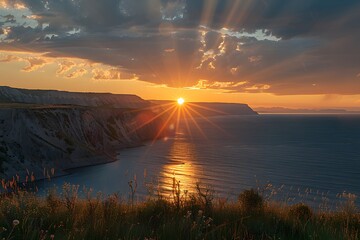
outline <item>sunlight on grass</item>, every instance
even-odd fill
[[[275,202],[265,198],[259,189],[246,190],[239,194],[238,202],[216,197],[216,193],[210,188],[196,182],[192,193],[185,190],[179,180],[173,177],[173,188],[170,195],[160,195],[157,188],[149,188],[149,195],[144,201],[135,202],[133,196],[126,197],[116,194],[106,196],[85,187],[81,190],[78,185],[64,184],[60,191],[55,188],[50,190],[45,197],[39,196],[34,192],[20,188],[21,184],[15,184],[13,189],[2,189],[0,199],[0,239],[6,239],[144,239],[350,239],[359,239],[360,219],[360,214],[354,206],[350,195],[344,206],[335,211],[314,211],[303,203],[292,205],[282,202]],[[138,185],[135,177],[133,184]]]

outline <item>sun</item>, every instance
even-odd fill
[[[177,101],[178,105],[183,105],[185,102],[186,101],[182,98],[178,98]]]

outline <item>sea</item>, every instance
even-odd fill
[[[333,209],[338,208],[349,202],[359,206],[357,196],[360,196],[360,115],[350,114],[261,114],[252,116],[217,116],[206,118],[185,119],[177,126],[175,134],[156,141],[150,141],[140,147],[120,150],[117,156],[117,161],[106,164],[81,168],[72,170],[66,176],[55,178],[50,181],[45,180],[41,192],[54,187],[61,191],[61,186],[65,183],[79,185],[79,191],[91,188],[94,194],[99,192],[103,195],[117,194],[127,200],[133,194],[138,202],[147,197],[160,194],[171,199],[176,188],[185,196],[207,189],[218,199],[236,200],[239,194],[246,189],[256,189],[267,199],[289,204],[303,202],[319,209]]]

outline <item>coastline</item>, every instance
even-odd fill
[[[74,159],[73,158],[73,163],[68,164],[70,163],[65,164],[65,168],[60,170],[54,169],[55,171],[54,175],[50,176],[51,180],[53,178],[57,178],[65,176],[70,175],[75,171],[84,168],[90,167],[97,166],[114,162],[119,160],[117,157],[122,150],[136,148],[141,147],[147,145],[144,143],[140,143],[142,144],[135,144],[130,146],[122,147],[117,149],[115,154],[113,155],[107,154],[105,153],[92,156]],[[44,177],[40,178],[37,178],[36,181],[42,181],[47,179],[49,177]],[[86,160],[91,163],[88,163],[81,161],[79,162],[78,160]],[[73,164],[74,166],[71,165]]]

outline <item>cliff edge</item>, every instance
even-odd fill
[[[130,108],[135,109],[149,107],[150,103],[146,101],[135,95],[125,94],[97,93],[68,92],[64,91],[50,90],[36,90],[20,89],[3,86],[0,86],[0,103],[25,103],[30,104],[53,105],[72,105],[94,107],[102,107],[125,108]]]
[[[134,95],[99,94],[91,93],[73,93],[53,91],[43,91],[14,89],[0,86],[0,176],[6,179],[15,175],[24,176],[33,174],[37,179],[47,177],[49,169],[55,169],[55,175],[62,175],[66,169],[104,163],[115,160],[118,149],[142,145],[146,141],[159,137],[158,132],[164,122],[161,118],[151,121],[157,114],[147,107],[150,103]]]

